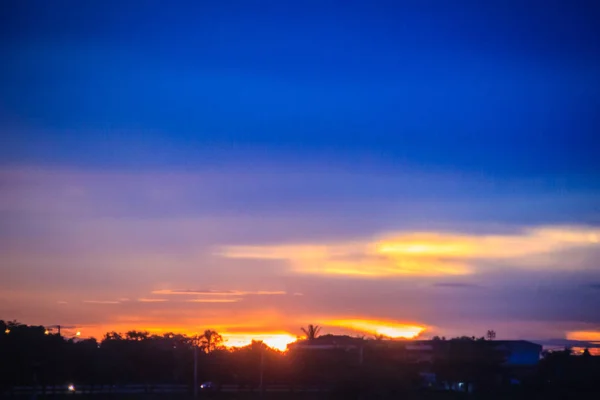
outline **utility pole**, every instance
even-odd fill
[[[193,382],[194,388],[193,392],[194,394],[194,398],[197,398],[198,394],[197,370],[197,353],[198,347],[197,338],[195,338],[193,342],[194,346],[194,371]]]
[[[264,372],[264,344],[261,340],[260,353],[260,398],[262,399],[264,396],[263,378]]]
[[[364,356],[364,344],[361,343],[359,350],[359,365],[363,366]]]

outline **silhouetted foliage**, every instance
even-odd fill
[[[446,341],[439,337],[425,343],[436,357],[417,359],[407,348],[413,341],[385,340],[380,336],[370,339],[331,335],[318,336],[320,328],[311,324],[307,329],[309,338],[298,343],[321,348],[282,352],[270,348],[258,340],[245,347],[225,349],[221,335],[213,330],[206,330],[202,336],[197,338],[171,333],[156,335],[141,331],[130,331],[124,334],[109,331],[100,342],[93,339],[69,339],[47,331],[43,326],[29,326],[13,321],[0,321],[0,391],[21,385],[29,386],[64,385],[71,382],[83,385],[163,384],[174,383],[191,385],[193,381],[193,349],[198,343],[204,351],[198,352],[198,382],[211,381],[257,388],[262,380],[265,385],[287,385],[292,388],[305,385],[329,388],[341,398],[371,397],[398,398],[401,394],[422,387],[421,373],[435,374],[437,382],[452,388],[457,383],[477,391],[498,391],[501,387],[513,390],[510,382],[518,379],[522,392],[546,393],[545,398],[587,391],[597,391],[596,379],[600,374],[600,358],[592,356],[588,350],[581,356],[573,355],[571,349],[546,353],[539,366],[511,369],[504,366],[507,356],[501,342],[465,336]]]
[[[317,338],[320,332],[321,328],[322,327],[316,326],[318,325],[309,324],[307,328],[301,328],[302,332],[305,334],[307,339],[309,340],[313,340]]]
[[[223,340],[222,336],[213,330],[205,330],[203,334],[200,338],[200,343],[202,348],[204,352],[209,353],[217,349],[220,349],[223,345]]]

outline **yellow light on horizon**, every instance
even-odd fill
[[[287,333],[223,333],[222,336],[224,340],[224,345],[229,348],[236,347],[242,347],[250,345],[254,341],[261,341],[269,347],[282,351],[287,350],[287,345],[296,341],[297,337]]]
[[[80,336],[81,334],[80,330],[79,332],[78,330],[76,333],[76,336]]]
[[[397,338],[414,339],[427,329],[423,326],[409,324],[405,324],[389,321],[368,320],[354,319],[344,319],[342,320],[332,320],[323,322],[324,325],[328,325],[335,326],[372,334],[383,335],[392,338]]]

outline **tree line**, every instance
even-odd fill
[[[256,388],[261,383],[295,386],[302,385],[318,385],[344,391],[348,399],[364,390],[395,393],[423,388],[422,371],[435,373],[439,380],[471,383],[480,390],[498,390],[498,386],[509,387],[512,372],[505,369],[498,354],[490,350],[489,341],[466,336],[448,340],[453,345],[439,347],[445,349],[440,358],[427,363],[416,363],[403,355],[401,349],[393,353],[386,349],[384,337],[352,338],[369,344],[358,352],[339,349],[324,351],[293,351],[283,352],[273,349],[258,341],[241,348],[226,348],[220,333],[210,329],[195,337],[172,333],[157,335],[134,330],[125,333],[109,332],[100,340],[72,338],[48,331],[45,327],[0,321],[0,391],[5,392],[16,386],[39,386],[64,385],[71,382],[81,385],[172,384],[185,384],[192,388],[194,365],[194,348],[198,349],[197,354],[197,368],[198,382],[211,381]],[[600,358],[589,355],[575,356],[566,350],[547,354],[537,367],[519,376],[521,390],[530,390],[554,394],[577,390],[598,391],[595,377],[600,376]],[[322,329],[314,324],[302,329],[307,341],[317,340]]]

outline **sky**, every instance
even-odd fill
[[[8,1],[2,2],[0,18],[0,318],[35,324],[72,326],[86,336],[133,329],[194,333],[210,328],[223,332],[231,345],[256,338],[280,344],[302,334],[300,327],[312,323],[322,326],[323,332],[414,337],[476,335],[495,329],[498,339],[562,339],[600,341],[600,136],[600,5],[593,1],[238,1]]]

